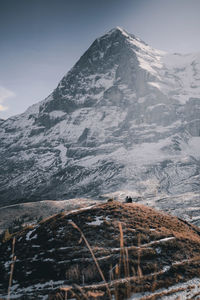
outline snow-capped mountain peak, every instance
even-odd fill
[[[199,191],[199,154],[198,154],[200,126],[199,116],[200,108],[199,88],[200,72],[199,56],[170,54],[152,48],[138,38],[118,27],[96,39],[93,43],[73,67],[62,79],[55,90],[44,100],[28,109],[25,113],[8,119],[0,124],[0,167],[2,171],[0,175],[0,198],[3,205],[7,203],[33,200],[71,198],[75,196],[96,196],[117,190],[134,190],[141,194],[176,193]]]
[[[124,29],[119,26],[117,26],[113,28],[112,29],[105,33],[105,35],[110,35],[114,34],[119,33],[125,36],[126,37],[130,36],[129,35],[129,33],[124,30]],[[101,35],[100,39],[102,37]]]

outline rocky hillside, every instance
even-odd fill
[[[121,190],[135,191],[141,196],[162,194],[171,195],[186,193],[199,193],[200,171],[199,149],[200,143],[200,96],[200,54],[185,55],[177,54],[168,54],[152,48],[138,38],[119,28],[115,28],[96,40],[83,55],[71,70],[63,78],[51,95],[44,100],[32,106],[23,114],[9,118],[0,124],[0,206],[28,201],[55,200],[89,196],[98,198],[100,194]]]
[[[123,299],[128,296],[138,299],[151,299],[146,297],[152,293],[166,293],[179,295],[179,292],[185,292],[189,287],[197,293],[198,289],[200,273],[200,229],[184,221],[141,205],[115,202],[108,203],[96,205],[68,213],[64,212],[53,216],[40,222],[37,226],[27,228],[15,235],[16,239],[14,253],[16,257],[13,276],[13,284],[11,290],[11,299],[58,299],[58,294],[63,295],[67,292],[67,299],[93,299],[109,299],[109,293],[115,294],[116,299]],[[0,244],[0,279],[0,299],[6,297],[12,256],[11,254],[12,238]],[[108,287],[103,281],[108,282]],[[173,289],[169,290],[172,285]]]

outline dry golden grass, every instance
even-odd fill
[[[96,289],[106,287],[108,294],[110,300],[114,299],[118,300],[122,299],[120,293],[121,288],[121,284],[123,280],[120,276],[121,272],[121,268],[124,267],[125,282],[123,283],[125,287],[124,289],[125,293],[124,294],[123,299],[128,299],[131,295],[131,280],[135,282],[139,279],[143,278],[142,271],[140,265],[140,235],[138,235],[138,243],[137,247],[138,251],[138,256],[137,275],[130,277],[128,250],[128,248],[124,246],[124,239],[123,230],[121,222],[118,223],[119,229],[119,234],[120,252],[119,263],[115,267],[115,271],[111,277],[111,282],[108,284],[106,281],[102,271],[94,254],[94,253],[85,236],[81,230],[74,222],[70,221],[70,223],[75,229],[79,231],[81,235],[81,239],[83,239],[87,246],[90,252],[100,274],[105,284],[100,284],[80,287],[79,285],[75,284],[73,286],[65,288],[65,287],[61,288],[62,291],[64,291],[64,295],[62,299],[67,299],[67,294],[70,290],[72,296],[79,300],[80,299],[87,299],[85,300],[95,299],[100,297],[105,296],[105,292],[101,290],[93,291]],[[74,271],[71,269],[67,271],[68,276],[74,277],[74,272],[79,277],[78,270],[78,266],[76,266]],[[80,293],[78,295],[74,290],[74,288]],[[87,291],[88,287],[90,289]],[[112,287],[112,292],[110,291]],[[135,273],[135,269],[133,272]],[[59,293],[59,297],[61,296]],[[112,294],[114,297],[113,299]]]
[[[94,289],[97,297],[101,296],[97,293],[103,293],[104,287],[107,289],[109,285],[110,292],[114,297],[115,300],[124,299],[128,299],[134,291],[133,285],[137,284],[140,285],[140,290],[135,289],[135,292],[141,291],[142,282],[148,281],[151,282],[151,291],[154,292],[161,285],[158,276],[163,273],[157,269],[157,265],[155,263],[153,275],[143,275],[141,264],[141,258],[143,247],[141,243],[141,238],[142,234],[138,234],[138,238],[137,245],[133,245],[128,247],[125,246],[124,242],[123,221],[118,223],[119,233],[120,255],[118,264],[116,264],[114,268],[110,265],[110,282],[105,284],[100,284],[90,285],[82,287],[85,291],[86,295],[92,295]],[[126,204],[130,210],[140,209],[140,213],[138,217],[135,221],[139,223],[141,218],[145,218],[144,228],[152,227],[152,221],[155,226],[155,230],[159,233],[160,231],[160,237],[156,236],[156,240],[164,238],[168,234],[173,237],[182,240],[191,240],[191,232],[193,235],[193,241],[199,243],[200,242],[199,233],[195,227],[191,226],[186,227],[188,225],[174,217],[169,216],[163,213],[159,213],[159,217],[153,209],[147,208],[140,205],[130,204]],[[137,251],[137,272],[132,265],[131,271],[130,269],[129,258],[129,251],[133,250]],[[199,257],[194,257],[181,264],[188,265],[193,261],[199,263]],[[111,202],[106,205],[115,206],[119,209],[122,205]],[[146,299],[158,299],[157,293],[150,297],[152,298],[143,298]],[[98,264],[91,247],[89,248],[93,258]],[[126,290],[121,297],[121,289]],[[87,244],[87,240],[84,235],[84,242]],[[101,250],[97,246],[94,250]],[[167,295],[171,292],[162,292]],[[83,234],[79,227],[79,233]],[[123,272],[124,278],[120,278]],[[164,237],[162,232],[166,232]],[[73,224],[74,228],[78,225]],[[162,227],[159,225],[161,221]],[[130,276],[130,272],[134,275]],[[98,205],[102,207],[103,205]]]
[[[70,215],[60,214],[42,221],[37,229],[38,243],[43,243],[43,237],[50,232],[49,237],[54,237],[54,247],[57,240],[59,246],[69,246],[62,259],[68,261],[62,273],[66,273],[66,283],[68,286],[61,288],[59,292],[53,295],[49,299],[73,299],[119,300],[126,299],[135,293],[140,292],[150,291],[155,294],[148,299],[158,299],[156,290],[160,288],[166,288],[185,279],[182,275],[182,271],[186,273],[187,279],[200,275],[200,230],[196,227],[191,225],[186,222],[146,207],[136,204],[124,204],[113,202],[97,205],[89,211],[74,212]],[[99,215],[102,220],[100,226],[90,225]],[[58,239],[59,228],[64,228],[65,235],[62,240]],[[24,237],[27,233],[27,228],[17,236]],[[12,284],[12,280],[14,265],[11,270],[10,287]],[[170,272],[164,270],[165,265],[170,266]],[[161,252],[157,252],[157,247],[160,247]],[[164,265],[161,259],[165,260]],[[90,284],[95,281],[97,284]],[[168,240],[163,243],[163,239]],[[40,237],[40,230],[42,233]]]

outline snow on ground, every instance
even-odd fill
[[[47,282],[40,284],[40,283],[26,287],[21,288],[17,287],[20,285],[16,284],[11,287],[11,292],[10,299],[20,299],[23,295],[27,295],[29,296],[33,295],[33,297],[37,290],[37,292],[44,289],[48,295],[48,290],[50,290],[51,291],[56,289],[63,285],[64,281],[63,280],[57,281],[49,280],[51,281]],[[38,298],[36,299],[41,299],[43,300],[48,299],[48,296],[44,295],[37,295]],[[0,295],[0,297],[3,297],[3,299],[7,299],[7,295]]]
[[[173,300],[180,299],[182,300],[191,299],[191,298],[195,300],[200,299],[200,294],[198,298],[195,298],[195,294],[198,293],[200,293],[200,278],[195,278],[193,279],[188,281],[184,283],[179,283],[172,286],[166,289],[167,288],[163,288],[158,290],[157,289],[155,293],[148,292],[142,293],[136,293],[132,295],[129,299],[130,300],[138,300],[146,296],[146,297],[152,295],[150,296],[156,295],[163,292],[169,292],[171,291],[172,292],[171,296],[170,294],[165,296],[164,295],[158,299],[167,300]],[[178,291],[174,293],[172,291],[178,289],[185,289],[183,290],[178,292]]]
[[[174,53],[176,54],[168,54],[162,57],[162,61],[166,69],[164,74],[165,78],[165,82],[163,79],[163,91],[169,92],[174,90],[174,97],[180,101],[183,105],[188,99],[193,97],[195,98],[199,98],[200,91],[200,87],[199,83],[200,79],[200,53],[194,54],[180,54]]]
[[[37,237],[37,234],[36,234],[30,238],[31,234],[37,229],[35,228],[32,230],[28,231],[27,235],[26,236],[26,240],[28,241],[34,239],[38,238]]]
[[[184,151],[189,155],[193,156],[197,159],[200,159],[200,137],[191,137],[189,141],[188,142],[187,147],[186,145],[183,151],[184,153]]]
[[[129,246],[125,248],[128,249],[132,249],[133,247],[136,248],[141,248],[145,247],[149,248],[147,247],[158,244],[167,242],[176,239],[173,237],[168,237],[166,238],[165,238],[158,240],[143,244],[139,246]],[[112,248],[112,251],[118,251],[121,249],[119,248]]]
[[[120,162],[125,163],[128,167],[132,164],[137,165],[143,165],[150,164],[161,161],[167,159],[167,154],[162,152],[161,149],[169,144],[171,140],[170,138],[165,138],[167,139],[160,140],[157,142],[153,143],[144,143],[138,144],[133,146],[131,150],[127,150],[123,147],[120,148],[115,151],[111,154],[111,157],[114,158]]]
[[[103,216],[96,216],[95,220],[91,222],[86,223],[87,225],[92,226],[99,226],[103,223],[105,222],[103,221],[110,221],[110,218],[109,217],[103,218]]]
[[[148,82],[148,84],[161,90],[161,87],[159,83],[157,82]]]
[[[97,204],[95,202],[93,205],[84,207],[83,208],[75,209],[76,210],[71,210],[65,213],[67,215],[82,211],[88,210],[92,208]]]
[[[60,151],[60,155],[62,167],[64,167],[67,161],[67,148],[63,145],[62,144],[58,145],[57,147],[54,147]]]
[[[58,118],[64,116],[66,113],[60,110],[56,110],[49,113],[49,114],[51,118]]]

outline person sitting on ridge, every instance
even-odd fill
[[[127,203],[132,203],[133,201],[132,197],[126,196],[125,201]]]

